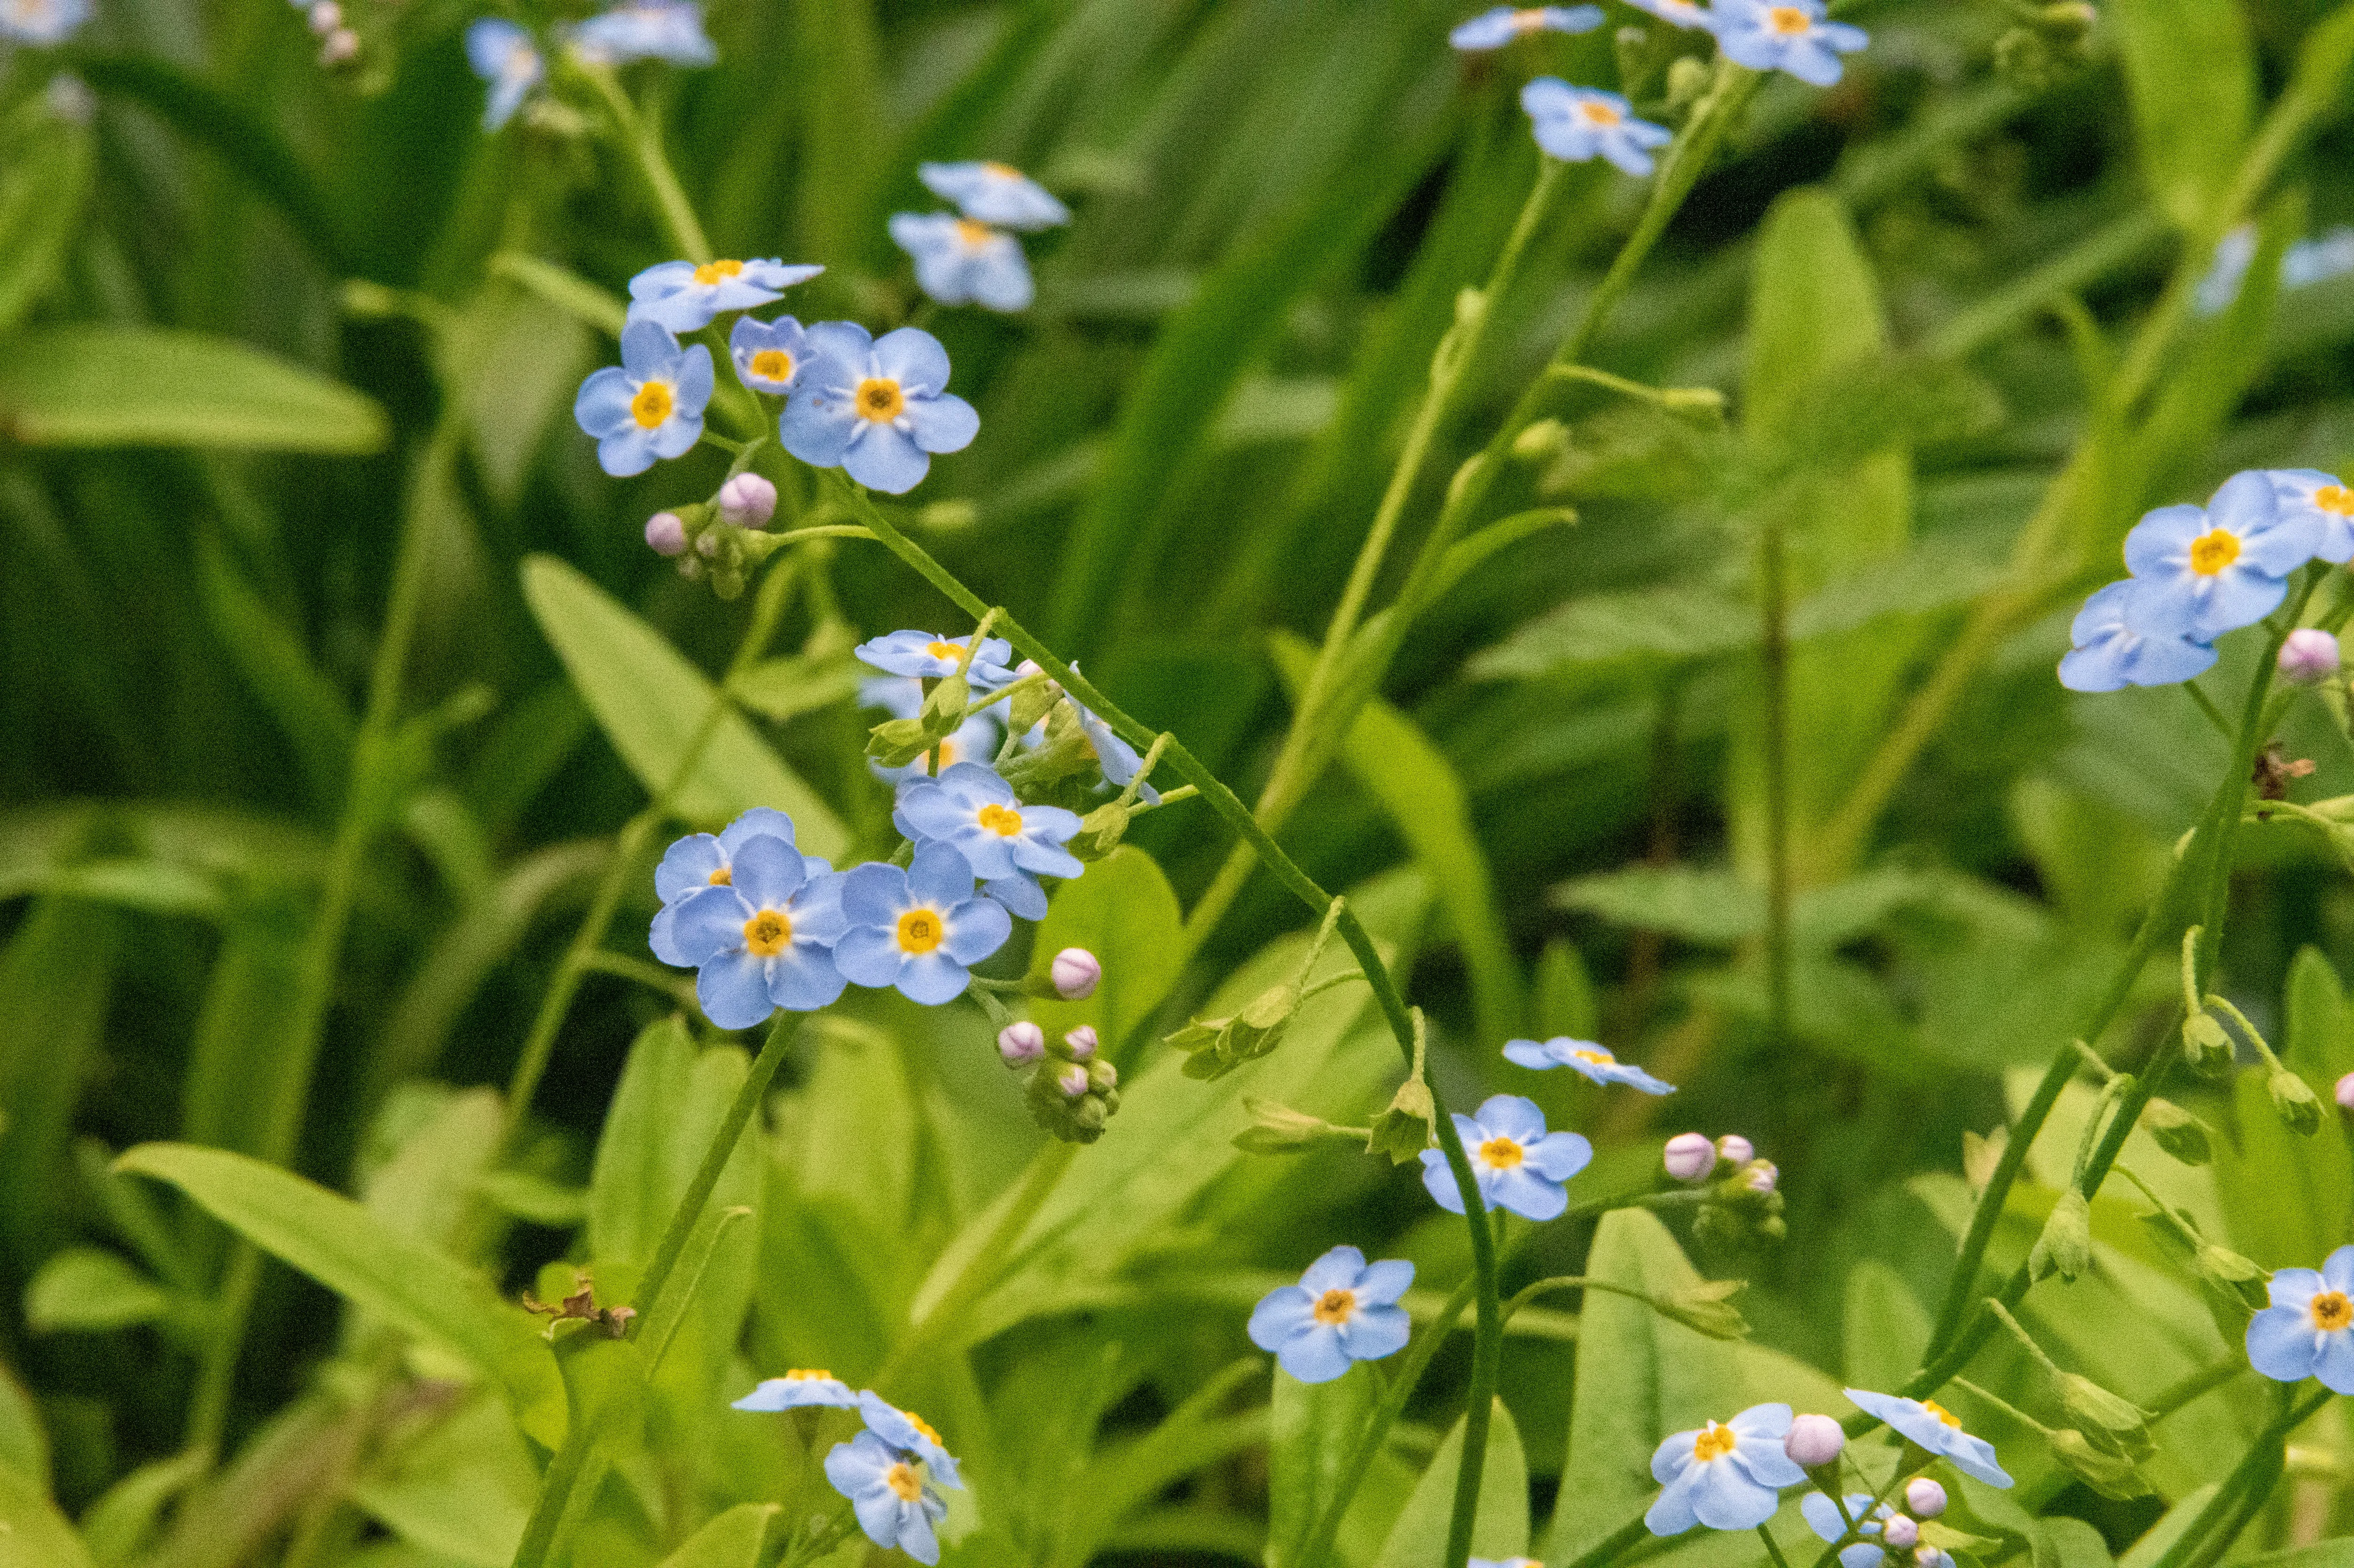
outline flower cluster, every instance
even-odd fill
[[[896,1408],[871,1391],[856,1391],[822,1370],[797,1370],[760,1383],[751,1393],[734,1402],[731,1408],[749,1412],[835,1409],[858,1412],[864,1429],[830,1447],[822,1465],[828,1481],[850,1504],[860,1529],[876,1547],[900,1550],[920,1563],[936,1564],[940,1556],[937,1528],[947,1510],[934,1483],[964,1489],[958,1466],[935,1430],[914,1414]]]
[[[1034,231],[1067,223],[1071,215],[1064,204],[1021,171],[995,161],[920,164],[917,177],[936,195],[957,205],[958,214],[900,212],[889,219],[890,237],[912,258],[918,285],[928,298],[943,305],[978,304],[1004,313],[1023,310],[1033,302],[1034,288],[1027,260],[1014,231]]]
[[[718,52],[705,29],[700,0],[625,0],[598,16],[557,29],[558,38],[578,60],[594,67],[616,67],[643,58],[693,69],[716,64]],[[546,79],[546,57],[531,30],[504,17],[484,16],[469,25],[464,37],[469,65],[488,89],[482,127],[493,132],[506,124]],[[336,0],[317,0],[311,5],[313,28],[320,31],[320,13],[336,10]]]
[[[2262,620],[2282,603],[2290,575],[2314,558],[2340,565],[2354,557],[2354,491],[2326,472],[2298,471],[2244,471],[2226,482],[2204,508],[2182,503],[2148,512],[2128,535],[2123,550],[2130,577],[2094,592],[2071,626],[2072,650],[2059,662],[2060,682],[2073,691],[2094,692],[2176,683],[2197,675],[2215,663],[2215,638]]]
[[[2273,1273],[2267,1284],[2269,1306],[2253,1314],[2245,1332],[2245,1350],[2253,1368],[2264,1376],[2283,1383],[2296,1383],[2312,1376],[2338,1393],[2354,1393],[2354,1245],[2333,1250],[2320,1269],[2284,1268]]]

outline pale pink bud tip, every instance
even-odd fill
[[[1068,1097],[1076,1098],[1085,1095],[1090,1086],[1087,1068],[1075,1063],[1064,1069],[1057,1076],[1057,1085]]]
[[[1832,1464],[1842,1454],[1845,1439],[1843,1431],[1837,1421],[1826,1415],[1810,1414],[1797,1416],[1785,1441],[1786,1453],[1791,1461],[1805,1468],[1811,1469]]]
[[[343,24],[343,11],[335,0],[319,0],[310,7],[307,16],[308,24],[314,35],[324,37],[334,33]]]
[[[1724,1136],[1716,1140],[1716,1151],[1723,1158],[1736,1164],[1746,1163],[1755,1157],[1755,1148],[1747,1139],[1737,1134]]]
[[[1098,1035],[1092,1026],[1081,1025],[1065,1033],[1065,1044],[1073,1060],[1086,1063],[1094,1057],[1099,1046]]]
[[[1909,1550],[1919,1543],[1919,1532],[1917,1523],[1910,1517],[1897,1513],[1885,1520],[1882,1529],[1882,1539],[1886,1546],[1901,1551]]]
[[[719,490],[716,500],[719,514],[724,521],[739,527],[756,529],[764,528],[774,515],[778,495],[775,485],[762,475],[748,471],[730,478]]]
[[[1693,1181],[1704,1177],[1713,1169],[1717,1157],[1716,1148],[1708,1139],[1698,1133],[1688,1132],[1672,1138],[1666,1145],[1663,1153],[1663,1164],[1669,1175],[1680,1181]]]
[[[644,530],[646,542],[656,553],[667,557],[678,556],[686,549],[687,542],[683,519],[674,513],[663,510],[650,517]]]
[[[1103,969],[1099,961],[1089,950],[1078,948],[1067,948],[1057,953],[1050,964],[1050,979],[1057,994],[1066,1000],[1077,1001],[1091,997],[1100,980]]]
[[[2293,630],[2281,646],[2276,663],[2282,677],[2293,683],[2310,685],[2338,673],[2340,659],[2338,641],[2331,633],[2318,629],[2306,628]]]
[[[1751,1164],[1745,1183],[1749,1189],[1761,1194],[1774,1192],[1778,1180],[1778,1168],[1769,1161],[1758,1160]]]
[[[1942,1514],[1947,1504],[1947,1494],[1940,1483],[1927,1477],[1917,1477],[1908,1483],[1904,1495],[1906,1509],[1911,1515],[1920,1519],[1933,1519]]]
[[[998,1048],[1008,1067],[1017,1067],[1036,1060],[1044,1054],[1045,1043],[1044,1033],[1039,1025],[1026,1020],[1007,1025],[998,1035]]]
[[[360,48],[360,41],[356,34],[347,28],[338,28],[326,37],[320,52],[320,58],[323,64],[332,66],[344,64],[356,57]]]

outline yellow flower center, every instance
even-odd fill
[[[907,910],[898,918],[896,929],[898,944],[904,952],[918,955],[928,954],[938,948],[944,938],[943,924],[938,913],[928,908]]]
[[[955,224],[960,245],[968,249],[978,249],[987,245],[994,236],[994,230],[985,223],[968,218],[959,218]]]
[[[732,885],[732,869],[725,864],[712,871],[707,879],[709,885],[716,886]]]
[[[2190,557],[2192,569],[2200,575],[2212,576],[2220,573],[2233,563],[2243,552],[2239,537],[2225,529],[2217,527],[2200,536],[2190,546]]]
[[[1518,1141],[1507,1137],[1498,1136],[1490,1139],[1479,1146],[1479,1153],[1483,1162],[1491,1168],[1499,1170],[1509,1170],[1519,1166],[1524,1159],[1523,1148]]]
[[[922,1489],[921,1482],[912,1466],[904,1460],[894,1463],[885,1474],[885,1481],[891,1490],[905,1502],[913,1503],[920,1499]]]
[[[1524,35],[1539,30],[1544,24],[1544,14],[1542,8],[1522,8],[1514,12],[1511,25],[1516,34]]]
[[[660,427],[671,418],[674,406],[674,397],[669,383],[651,379],[642,384],[631,400],[630,407],[634,422],[642,429],[650,430]]]
[[[855,409],[859,416],[875,422],[888,422],[896,418],[905,409],[906,400],[898,381],[890,378],[875,377],[861,381],[854,396]]]
[[[924,1437],[935,1446],[940,1446],[942,1442],[938,1432],[916,1413],[904,1411],[900,1412],[914,1428]]]
[[[976,820],[981,827],[1003,837],[1013,837],[1021,832],[1023,825],[1023,820],[1019,810],[1004,807],[993,802],[983,803],[976,814]]]
[[[752,375],[768,380],[780,382],[790,378],[794,366],[793,356],[785,350],[772,348],[757,351],[751,357],[749,364]]]
[[[1606,103],[1589,100],[1580,102],[1579,112],[1587,122],[1597,126],[1607,127],[1619,123],[1623,118],[1620,111]]]
[[[700,265],[695,268],[693,276],[696,285],[713,286],[742,274],[745,266],[740,260],[720,260]]]
[[[2344,1292],[2324,1291],[2312,1298],[2308,1306],[2309,1314],[2316,1328],[2326,1332],[2340,1330],[2354,1323],[2354,1304]]]
[[[1693,1451],[1695,1460],[1703,1463],[1710,1462],[1733,1453],[1737,1446],[1737,1436],[1731,1428],[1712,1421],[1694,1437]]]
[[[954,662],[961,658],[964,650],[959,644],[940,640],[935,640],[928,644],[926,651],[931,657]]]
[[[1775,31],[1786,35],[1803,35],[1810,30],[1811,20],[1804,10],[1796,6],[1776,6],[1770,8],[1767,14],[1769,23]]]
[[[792,1369],[784,1373],[786,1381],[832,1381],[832,1375],[830,1372],[821,1369]]]
[[[1356,1299],[1352,1291],[1334,1287],[1324,1292],[1312,1307],[1312,1315],[1317,1322],[1336,1327],[1347,1322],[1355,1312]]]
[[[790,916],[780,911],[764,908],[745,923],[743,929],[747,950],[753,956],[765,959],[779,956],[791,942],[792,926]]]
[[[1591,1065],[1616,1065],[1614,1055],[1606,1049],[1576,1049],[1571,1053],[1575,1058]]]
[[[928,768],[931,766],[930,758],[937,756],[937,768],[943,770],[956,762],[960,755],[958,748],[952,739],[944,739],[938,745],[933,754],[927,754],[926,764]]]
[[[2319,509],[2341,515],[2354,516],[2354,490],[2346,486],[2334,484],[2322,487],[2315,493],[2314,502]]]
[[[991,161],[983,163],[982,168],[989,175],[1001,180],[1017,180],[1024,177],[1018,169],[1001,162]]]
[[[1925,1410],[1933,1414],[1946,1425],[1958,1429],[1962,1425],[1960,1418],[1933,1400],[1924,1400],[1922,1404]]]

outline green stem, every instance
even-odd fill
[[[2190,1523],[2150,1568],[2204,1568],[2229,1548],[2257,1508],[2261,1507],[2281,1470],[2286,1437],[2333,1396],[2324,1388],[2299,1404],[2293,1387],[2284,1384],[2279,1394],[2280,1411]]]
[[[514,1568],[541,1568],[556,1541],[566,1508],[579,1481],[595,1444],[594,1425],[584,1419],[573,1419],[563,1441],[543,1475],[540,1491],[514,1559]]]
[[[1767,918],[1765,938],[1768,1002],[1768,1044],[1777,1048],[1788,1039],[1791,1017],[1792,881],[1788,758],[1789,657],[1787,557],[1782,506],[1768,502],[1759,537],[1763,703],[1764,787],[1766,834]]]
[[[713,260],[713,251],[695,214],[661,148],[658,127],[640,116],[610,68],[582,65],[577,67],[604,100],[655,204],[666,232],[685,260],[698,264]]]
[[[1789,1564],[1766,1525],[1760,1524],[1757,1528],[1757,1533],[1766,1548],[1768,1558],[1775,1568],[1789,1568]]]

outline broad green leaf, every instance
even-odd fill
[[[662,1562],[661,1568],[759,1568],[763,1550],[771,1532],[783,1530],[781,1504],[748,1502],[737,1505],[714,1518]]]
[[[1636,866],[1578,879],[1553,891],[1558,903],[1633,928],[1656,930],[1712,946],[1731,945],[1762,929],[1765,918],[1764,900],[1757,892],[1726,871],[1681,865]]]
[[[2062,1515],[2036,1520],[2031,1531],[2032,1568],[2112,1568],[2113,1561],[2100,1531],[2082,1520]]]
[[[523,591],[538,622],[617,750],[651,795],[668,789],[684,759],[685,747],[716,699],[712,683],[654,631],[567,564],[541,555],[525,561]],[[721,723],[673,801],[676,815],[692,823],[717,827],[755,805],[780,809],[792,818],[801,850],[838,861],[849,848],[848,834],[832,811],[778,759],[738,714],[730,713]]]
[[[164,1510],[181,1494],[202,1479],[212,1467],[213,1456],[200,1450],[194,1450],[140,1467],[120,1479],[84,1510],[79,1524],[92,1558],[103,1568],[123,1568],[145,1556],[157,1533]]]
[[[80,1538],[50,1500],[44,1485],[0,1465],[0,1568],[94,1568],[90,1554]]]
[[[302,641],[250,586],[217,533],[202,536],[196,550],[196,581],[211,628],[251,693],[277,722],[302,768],[313,801],[324,812],[341,801],[356,726],[341,693],[316,669]]]
[[[35,906],[0,952],[0,1102],[7,1118],[0,1126],[0,1236],[26,1272],[61,1238],[62,1177],[72,1117],[91,1057],[98,1048],[123,921],[112,911],[69,900],[45,898]]]
[[[1140,848],[1122,843],[1110,855],[1087,866],[1082,877],[1060,885],[1034,940],[1032,968],[1042,969],[1055,953],[1067,947],[1086,948],[1103,963],[1103,976],[1095,992],[1082,1002],[1044,998],[1032,1003],[1032,1014],[1044,1030],[1058,1033],[1085,1023],[1095,1027],[1108,1049],[1124,1051],[1135,1031],[1151,1018],[1177,980],[1183,958],[1182,918],[1177,897],[1157,863]]]
[[[1647,661],[1664,664],[1714,657],[1753,645],[1756,640],[1755,609],[1734,595],[1700,585],[1679,584],[1576,598],[1527,625],[1505,641],[1473,659],[1469,672],[1479,679],[1498,679],[1542,674],[1567,667]]]
[[[160,1319],[171,1310],[171,1299],[163,1289],[115,1253],[95,1248],[77,1247],[58,1252],[46,1261],[27,1288],[24,1310],[27,1328],[40,1333],[69,1330],[98,1332]]]
[[[378,1464],[351,1485],[351,1501],[405,1541],[473,1568],[505,1568],[512,1562],[538,1489],[538,1472],[504,1404],[499,1401],[476,1396],[414,1438],[389,1448]]]
[[[401,1107],[404,1095],[413,1097],[414,1118],[388,1157],[368,1172],[362,1202],[376,1217],[401,1234],[435,1245],[455,1245],[472,1214],[476,1192],[487,1168],[495,1158],[503,1130],[503,1100],[498,1092],[483,1087],[454,1092],[413,1084],[396,1091],[392,1105]]]
[[[1268,1526],[1266,1568],[1293,1568],[1320,1512],[1335,1495],[1338,1477],[1378,1398],[1370,1368],[1353,1363],[1341,1378],[1316,1384],[1303,1383],[1278,1368],[1274,1374],[1268,1454]]]
[[[384,413],[370,398],[318,374],[228,338],[160,328],[79,325],[35,328],[0,343],[0,420],[17,440],[35,446],[80,448],[187,446],[355,455],[379,450],[388,437]]]
[[[52,285],[80,228],[93,171],[93,140],[89,127],[60,117],[42,115],[39,128],[27,138],[29,145],[8,148],[10,167],[0,173],[0,334],[11,331]]]
[[[8,1470],[43,1486],[49,1484],[49,1439],[33,1398],[8,1367],[0,1363],[0,1470]]]
[[[1258,1449],[1268,1442],[1269,1411],[1258,1405],[1238,1414],[1225,1414],[1238,1389],[1263,1374],[1266,1362],[1253,1353],[1204,1382],[1175,1412],[1140,1436],[1097,1445],[1076,1483],[1053,1510],[1056,1524],[1054,1568],[1078,1568],[1097,1559],[1104,1542],[1116,1534],[1123,1521],[1186,1477],[1244,1452]]]
[[[2200,232],[2228,191],[2248,143],[2254,114],[2255,67],[2250,35],[2236,0],[2115,0],[2104,8],[2103,19],[2117,41],[2125,68],[2144,178],[2161,208],[2179,228]]]
[[[1887,1265],[1872,1257],[1857,1262],[1849,1273],[1844,1294],[1842,1372],[1852,1385],[1871,1389],[1892,1388],[1901,1385],[1920,1364],[1933,1325],[1928,1308],[1914,1296],[1903,1277]]]
[[[891,144],[874,0],[796,0],[790,8],[799,102],[802,112],[799,196],[794,206],[806,254],[850,262],[876,249],[878,182]],[[844,126],[866,127],[865,134],[838,134]]]
[[[1493,1402],[1471,1543],[1472,1555],[1492,1561],[1526,1556],[1530,1532],[1527,1467],[1518,1431],[1500,1397]],[[1415,1487],[1383,1550],[1374,1568],[1424,1568],[1443,1557],[1451,1521],[1458,1474],[1464,1452],[1469,1416],[1458,1418]]]

